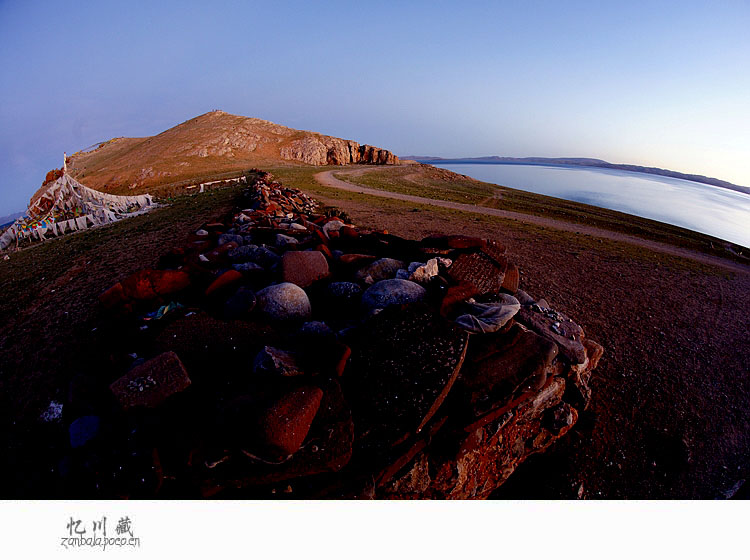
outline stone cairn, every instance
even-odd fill
[[[95,496],[167,497],[426,498],[488,498],[527,456],[543,450],[571,429],[590,400],[589,378],[604,350],[571,319],[519,289],[520,274],[499,242],[458,235],[432,236],[416,241],[358,227],[334,211],[323,213],[312,199],[259,171],[255,184],[242,195],[240,210],[222,222],[206,223],[181,246],[164,255],[157,268],[139,271],[103,292],[99,350],[111,366],[107,379],[74,378],[70,391],[69,436],[75,457],[67,474]]]

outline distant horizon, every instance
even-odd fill
[[[0,3],[0,72],[4,84],[0,109],[0,215],[23,208],[51,168],[59,167],[63,151],[72,152],[111,138],[152,136],[214,108],[385,148],[395,153],[463,154],[528,153],[550,158],[561,152],[586,154],[594,158],[715,177],[739,185],[750,185],[750,73],[741,70],[750,67],[750,4],[694,2],[674,7],[645,1],[613,5],[576,1],[541,5],[479,2],[468,8],[449,3],[384,1],[377,10],[336,1],[320,6],[302,2],[224,3],[186,6],[171,0],[149,5],[71,4],[61,13],[58,3],[45,0],[32,3]]]
[[[477,160],[497,158],[512,160],[531,160],[535,159],[556,160],[589,160],[593,162],[600,162],[612,165],[633,166],[639,166],[688,175],[699,175],[711,179],[722,181],[743,189],[750,189],[750,185],[742,185],[730,182],[720,177],[714,177],[701,173],[689,173],[676,169],[669,169],[665,167],[647,165],[631,162],[613,162],[599,158],[583,156],[516,156],[498,155],[473,156],[466,156],[460,157],[450,156],[416,155],[411,155],[397,156],[401,159],[408,160],[417,160],[422,159],[427,160],[446,161],[460,161]],[[500,161],[496,162],[476,162],[480,163],[515,164],[540,165],[555,165],[554,161],[549,163],[528,161],[528,162]],[[557,162],[556,165],[564,165],[563,163]]]
[[[542,159],[592,160],[617,165],[635,165],[660,169],[687,174],[687,172],[658,166],[648,166],[638,163],[629,162],[625,163],[613,162],[600,158],[585,156],[512,156],[494,154],[478,156],[446,156],[424,155],[408,154],[410,155],[397,155],[401,159],[435,159],[450,161],[469,160],[487,158],[531,159],[537,158]],[[155,135],[142,136],[125,136],[121,135],[97,141],[80,148],[63,151],[69,156],[79,151],[87,149],[116,138],[143,138]],[[11,210],[0,211],[0,220],[16,214],[25,213],[27,206]],[[32,187],[28,195],[30,199],[33,194],[42,184],[44,177],[42,177],[38,185]],[[720,177],[713,177],[700,173],[694,173],[712,179],[725,180]],[[749,186],[732,183],[735,187],[750,188]],[[527,162],[528,165],[543,165],[543,163]],[[250,118],[269,120],[254,116]],[[319,131],[310,131],[322,134],[327,133]],[[52,166],[49,170],[60,168]],[[186,120],[194,118],[201,115],[196,115]],[[275,123],[286,127],[283,123]],[[61,162],[63,156],[61,152],[60,157]],[[175,126],[187,121],[182,121]],[[389,149],[386,145],[383,149]],[[505,162],[511,165],[512,162]]]

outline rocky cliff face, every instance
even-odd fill
[[[398,157],[386,150],[367,145],[361,145],[354,141],[325,136],[307,136],[301,139],[296,140],[281,148],[280,153],[283,158],[289,160],[294,160],[313,165],[343,165],[361,163],[371,164],[394,165],[399,163]]]

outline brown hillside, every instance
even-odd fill
[[[69,170],[89,187],[118,194],[135,194],[145,192],[156,186],[183,181],[198,180],[223,173],[244,171],[249,168],[289,162],[316,165],[343,165],[353,163],[398,164],[398,158],[389,151],[313,132],[297,130],[259,119],[233,115],[220,111],[212,111],[182,123],[153,137],[139,138],[116,138],[104,143],[91,152],[74,154],[70,159]]]

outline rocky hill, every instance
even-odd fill
[[[243,171],[253,167],[295,162],[312,165],[343,165],[355,163],[384,164],[398,164],[398,158],[387,150],[313,132],[296,130],[261,119],[232,115],[222,111],[212,111],[182,123],[153,137],[139,138],[115,138],[101,144],[93,151],[77,153],[70,157],[69,168],[77,178],[91,188],[121,194],[137,194],[159,185],[202,178],[223,173]]]

